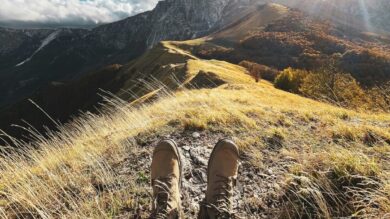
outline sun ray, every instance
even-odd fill
[[[360,10],[362,14],[365,27],[365,28],[367,31],[371,31],[372,29],[371,20],[370,22],[370,17],[367,6],[366,1],[367,0],[358,0],[359,6],[359,10]]]

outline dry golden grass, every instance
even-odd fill
[[[347,149],[334,145],[325,151],[299,154],[288,152],[284,152],[298,160],[297,164],[292,166],[290,170],[291,174],[287,177],[286,186],[286,192],[283,198],[284,202],[283,217],[292,218],[299,218],[306,215],[312,218],[332,218],[336,216],[343,217],[347,217],[352,216],[358,218],[386,218],[389,212],[388,207],[389,197],[385,190],[388,185],[388,181],[389,173],[383,170],[383,166],[379,164],[377,159],[369,157],[364,152]]]
[[[263,7],[259,8],[248,16],[236,23],[227,28],[212,35],[213,38],[221,39],[225,39],[233,41],[234,40],[238,41],[241,40],[248,35],[248,33],[259,31],[263,30],[265,27],[275,21],[287,16],[289,10],[287,7],[277,4],[268,4]]]
[[[189,60],[187,63],[187,78],[184,84],[190,82],[200,71],[211,72],[217,74],[220,79],[228,83],[250,83],[254,81],[245,68],[227,62],[215,60]]]
[[[216,132],[232,136],[247,154],[253,166],[264,167],[262,149],[279,151],[274,159],[278,162],[284,159],[293,160],[285,179],[284,192],[280,195],[282,217],[310,217],[327,218],[352,215],[359,217],[378,217],[388,215],[390,207],[390,178],[389,174],[390,156],[388,141],[390,134],[390,115],[360,113],[328,105],[275,89],[272,84],[266,82],[254,83],[242,68],[225,62],[193,60],[188,62],[187,74],[190,78],[200,69],[209,69],[228,83],[215,89],[183,90],[172,92],[158,92],[159,99],[151,103],[129,104],[113,99],[100,115],[85,114],[68,125],[61,126],[59,132],[51,133],[49,138],[44,138],[35,133],[36,140],[31,145],[13,139],[22,149],[12,149],[4,147],[4,155],[0,159],[0,217],[27,216],[35,218],[112,218],[121,216],[123,209],[134,209],[150,200],[147,176],[136,166],[149,160],[149,149],[138,146],[137,139],[141,136],[154,136],[180,132],[184,130],[206,130],[211,133]],[[124,179],[118,172],[118,167],[128,158],[132,159],[129,173]],[[368,129],[380,140],[367,143],[364,138]],[[256,200],[246,200],[256,205]],[[343,195],[346,190],[350,195]]]

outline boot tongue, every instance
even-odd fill
[[[218,180],[214,182],[216,183],[213,200],[214,200],[214,203],[206,203],[205,206],[208,210],[209,214],[212,215],[211,218],[216,218],[220,219],[229,218],[238,218],[231,212],[233,212],[232,205],[233,187],[235,186],[236,178],[234,177],[228,177],[217,175],[218,179]]]
[[[232,177],[217,176],[220,178],[217,182],[216,180],[217,185],[215,193],[215,199],[217,203],[227,207],[231,206],[231,198],[233,195],[233,188],[235,185],[236,178]]]

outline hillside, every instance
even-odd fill
[[[339,217],[370,218],[386,218],[390,212],[390,114],[360,113],[324,104],[276,89],[269,82],[256,83],[244,68],[224,61],[201,59],[184,48],[205,41],[201,39],[187,42],[164,42],[138,59],[120,68],[118,75],[124,74],[128,71],[151,73],[155,79],[143,84],[144,90],[136,95],[146,94],[132,103],[114,98],[101,111],[100,115],[87,113],[68,124],[58,127],[59,132],[51,132],[47,138],[28,128],[35,140],[30,143],[24,143],[12,138],[7,141],[23,148],[1,147],[4,155],[0,159],[0,218],[128,218],[147,217],[150,212],[151,190],[149,183],[151,152],[156,141],[164,136],[168,136],[176,140],[185,159],[183,202],[187,218],[194,218],[205,186],[205,168],[212,146],[222,137],[232,137],[238,144],[242,153],[239,181],[235,194],[235,209],[245,218],[332,218]],[[130,77],[128,83],[124,83],[124,88],[132,85]],[[119,91],[118,95],[127,95]]]
[[[50,38],[46,35],[38,40],[21,34],[22,41],[6,38],[6,44],[10,44],[8,53],[13,56],[1,56],[0,50],[0,107],[7,107],[19,101],[30,97],[32,93],[39,92],[54,81],[63,81],[78,80],[87,74],[113,64],[123,64],[142,55],[145,51],[153,47],[163,40],[185,40],[205,36],[223,27],[249,13],[252,7],[264,1],[260,0],[249,1],[245,0],[206,0],[201,2],[193,0],[165,0],[159,2],[154,9],[113,23],[101,25],[92,29],[75,29],[65,28],[56,30],[56,34]],[[4,31],[6,35],[11,35],[15,32],[35,32],[31,30],[24,30],[0,29],[0,35]],[[36,32],[43,32],[46,30],[36,30]],[[5,65],[1,63],[4,58]]]
[[[304,11],[318,17],[329,19],[339,23],[357,28],[363,31],[374,32],[378,33],[389,34],[390,28],[388,13],[390,5],[387,0],[371,0],[367,1],[345,0],[341,1],[335,0],[328,0],[324,1],[320,0],[273,0],[271,1]]]
[[[189,50],[198,56],[205,59],[218,59],[228,61],[237,64],[245,60],[268,66],[280,70],[290,67],[301,69],[315,70],[321,66],[326,65],[326,61],[330,59],[336,59],[340,69],[353,75],[363,86],[371,87],[390,80],[390,50],[387,39],[374,34],[368,35],[354,28],[311,17],[299,11],[275,4],[266,4],[233,25],[200,40],[188,41],[184,43],[178,43],[178,46]]]
[[[163,40],[187,40],[207,36],[237,23],[238,20],[244,20],[255,13],[257,7],[261,7],[266,2],[279,2],[308,14],[304,16],[324,18],[336,24],[345,26],[347,30],[339,37],[349,39],[348,33],[353,29],[364,32],[363,36],[356,37],[356,41],[374,36],[374,41],[389,41],[388,9],[390,5],[387,0],[371,0],[367,6],[368,20],[373,29],[367,29],[362,8],[355,0],[343,1],[343,4],[333,0],[319,1],[297,0],[292,1],[278,0],[165,0],[159,2],[153,10],[136,15],[117,22],[103,25],[90,29],[83,29],[63,28],[56,30],[17,30],[6,28],[0,28],[0,39],[5,42],[0,47],[0,108],[2,109],[32,97],[31,95],[40,92],[53,82],[62,82],[77,81],[89,74],[107,66],[115,64],[125,65],[128,61],[137,58]],[[366,55],[351,53],[351,59],[366,59]],[[261,23],[267,20],[267,16],[259,16],[257,21]],[[381,46],[375,46],[377,50],[383,52]],[[247,20],[255,19],[256,15]],[[243,35],[247,29],[242,29]],[[388,48],[384,52],[388,52]]]
[[[24,126],[27,122],[41,132],[45,132],[46,128],[54,129],[56,124],[51,121],[45,114],[49,115],[59,123],[67,122],[71,116],[75,116],[82,111],[88,111],[97,112],[98,103],[103,101],[101,95],[104,91],[119,91],[125,79],[121,77],[115,78],[122,66],[118,65],[112,65],[86,75],[77,81],[71,82],[52,82],[39,91],[34,93],[28,100],[19,101],[11,106],[0,110],[0,126],[2,130],[13,136],[20,138],[28,134],[25,130],[11,126],[11,124]],[[42,110],[46,111],[43,114]]]
[[[7,42],[0,45],[0,69],[3,69],[13,67],[17,64],[19,64],[14,62],[20,59],[26,58],[30,55],[36,50],[38,49],[41,42],[43,40],[55,30],[17,30],[6,28],[0,28],[0,42]]]
[[[365,89],[390,81],[390,55],[389,40],[385,36],[365,33],[353,28],[324,20],[317,19],[302,12],[276,4],[260,4],[253,7],[241,7],[238,12],[234,10],[236,4],[245,4],[241,2],[227,3],[221,18],[215,25],[222,28],[214,27],[215,32],[202,38],[185,41],[174,41],[159,43],[138,58],[132,60],[127,56],[123,58],[123,65],[110,65],[84,74],[73,80],[54,80],[57,76],[48,74],[48,84],[43,84],[39,90],[29,94],[28,98],[20,100],[9,106],[0,108],[0,127],[10,135],[20,137],[28,135],[24,130],[17,127],[11,127],[10,124],[23,125],[29,123],[39,131],[44,132],[47,128],[52,129],[56,126],[44,113],[27,99],[31,99],[56,121],[63,123],[78,115],[80,110],[96,112],[103,100],[100,94],[112,93],[130,102],[150,92],[150,86],[145,90],[145,84],[153,84],[162,82],[171,89],[175,89],[187,79],[185,75],[188,60],[201,58],[209,60],[217,59],[236,64],[246,60],[267,66],[277,72],[289,67],[308,70],[315,70],[320,67],[327,65],[326,60],[337,58],[342,70],[353,75]],[[125,29],[134,22],[142,16],[140,16],[98,28],[99,36],[105,38],[104,42],[113,43],[104,32],[114,32],[119,29]],[[5,79],[0,81],[5,85],[0,87],[4,92],[13,93],[13,89],[28,86],[29,81],[24,81],[16,73],[13,77],[17,79],[19,86],[14,86]],[[162,4],[153,13],[160,15],[163,11],[178,10],[182,7],[190,8],[199,7],[190,4],[178,5],[172,3]],[[73,31],[61,30],[53,43],[66,38],[71,40]],[[61,69],[57,74],[65,77],[62,71],[76,66],[68,63],[66,68],[54,67]],[[118,34],[113,38],[118,40],[130,37]],[[126,55],[135,51],[133,46],[132,50],[124,49]],[[254,3],[250,1],[244,5],[253,5]],[[274,76],[265,79],[273,81]],[[57,51],[58,47],[54,46],[53,51]],[[68,45],[60,43],[64,48]],[[51,53],[47,57],[54,57]],[[36,74],[43,73],[37,70]],[[123,66],[118,68],[111,66]]]

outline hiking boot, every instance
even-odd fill
[[[233,212],[233,189],[236,183],[239,163],[239,149],[231,140],[220,140],[214,148],[211,154],[208,165],[208,182],[205,200],[201,204],[201,208],[199,218],[203,219],[207,218],[212,219],[233,218],[237,218]]]
[[[181,162],[178,148],[173,140],[165,140],[160,142],[154,150],[151,168],[151,178],[153,190],[153,213],[152,218],[161,219],[176,219],[180,218],[181,208],[180,192],[181,182]]]

